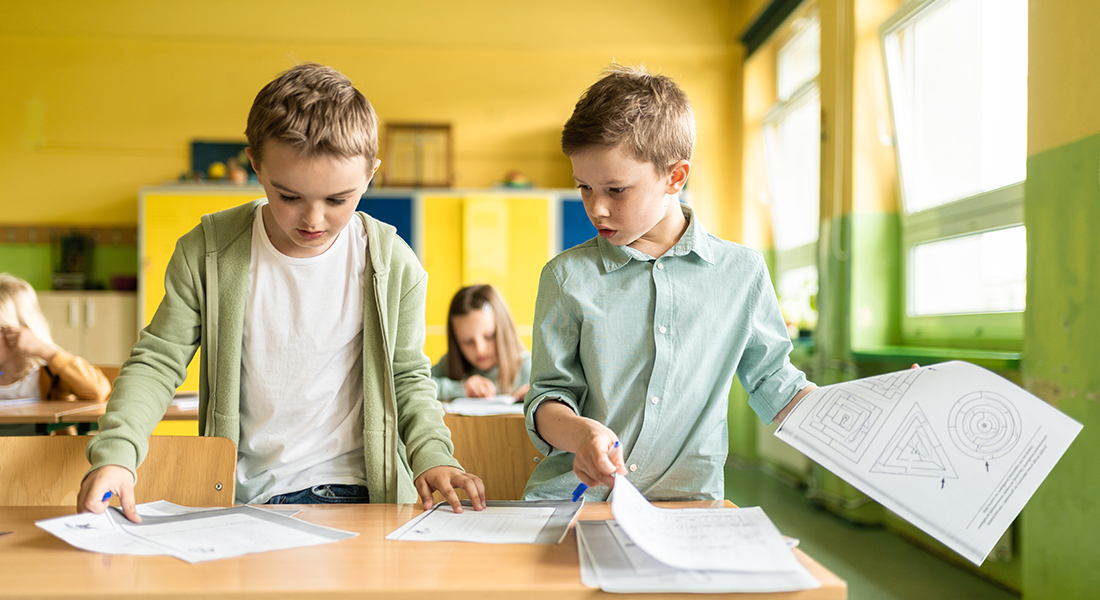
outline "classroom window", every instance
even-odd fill
[[[781,308],[793,333],[807,334],[815,328],[817,319],[816,303],[817,283],[816,246],[819,234],[820,168],[820,100],[817,80],[820,69],[820,24],[811,7],[795,14],[785,32],[786,38],[776,53],[776,101],[763,118],[763,137],[775,255],[776,287]]]
[[[907,342],[919,338],[953,338],[982,335],[981,315],[1022,311],[1025,303],[1026,237],[1023,227],[1023,182],[1026,172],[1027,0],[917,0],[906,4],[880,28],[901,185],[905,305],[902,330]],[[946,315],[970,315],[964,326],[940,327],[945,321],[927,318]],[[1022,316],[1019,325],[1008,337],[1022,337]],[[995,329],[1003,336],[1005,327]]]

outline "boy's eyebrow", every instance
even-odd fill
[[[626,183],[616,179],[613,179],[601,184],[606,186],[617,187],[626,185]],[[587,184],[574,175],[573,176],[574,181],[578,183]]]
[[[272,180],[271,185],[281,191],[296,195],[301,195],[290,188]],[[352,188],[347,190],[331,194],[326,195],[326,197],[334,197],[347,195],[356,191],[356,188]]]

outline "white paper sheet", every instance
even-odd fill
[[[248,506],[209,510],[192,511],[164,516],[156,515],[176,510],[162,506],[146,507],[139,506],[139,514],[146,513],[141,524],[130,523],[117,509],[112,508],[100,515],[84,513],[36,522],[37,526],[81,549],[109,554],[170,555],[192,563],[268,551],[324,544],[352,537],[359,534],[310,524],[279,513]]]
[[[993,373],[969,363],[955,361],[822,387],[805,397],[776,431],[776,436],[979,566],[1081,430],[1081,425],[1023,389]]]
[[[471,508],[465,508],[462,514],[455,513],[445,502],[422,514],[386,536],[386,539],[402,541],[449,541],[512,544],[522,543],[527,544],[535,543],[540,533],[556,510],[550,507],[511,507],[487,506],[483,511],[475,511]]]
[[[610,499],[612,513],[619,526],[646,554],[671,567],[693,570],[719,570],[746,572],[768,572],[797,570],[799,564],[775,527],[759,507],[706,509],[663,509],[652,505],[626,477],[616,476]]]
[[[748,592],[761,593],[806,590],[820,587],[820,583],[798,562],[795,570],[775,572],[710,571],[695,569],[676,569],[660,562],[647,554],[628,537],[614,521],[584,521],[577,524],[578,549],[580,557],[582,584],[616,593],[645,593],[649,592],[672,593],[725,593]]]
[[[457,398],[448,403],[443,403],[444,410],[448,413],[472,416],[483,416],[509,414],[523,414],[523,403],[518,401],[510,395],[502,395],[490,398]]]

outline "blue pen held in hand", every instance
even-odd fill
[[[101,502],[107,502],[112,496],[112,491],[107,491],[102,498]]]
[[[582,483],[577,486],[572,495],[572,501],[576,503],[588,488],[586,484]],[[620,442],[617,440],[613,446],[612,451],[615,449],[620,447]]]

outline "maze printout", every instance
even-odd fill
[[[1080,431],[1081,425],[1023,389],[993,373],[969,363],[954,361],[822,387],[805,397],[778,428],[775,435],[977,565],[981,563]]]

